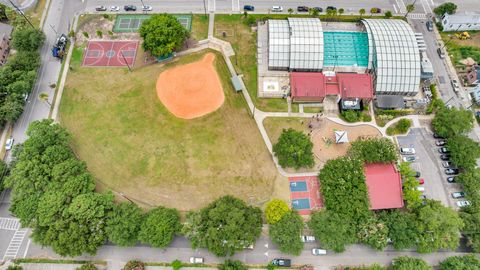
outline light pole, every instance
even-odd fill
[[[205,18],[207,15],[206,2],[205,1],[207,0],[203,0],[204,10]]]

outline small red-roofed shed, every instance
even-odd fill
[[[404,205],[402,193],[402,185],[401,176],[392,163],[391,164],[373,163],[375,164],[365,164],[365,175],[370,201],[370,210],[376,210],[387,209],[402,208]]]

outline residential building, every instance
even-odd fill
[[[0,66],[4,65],[6,63],[10,50],[10,44],[11,36],[13,29],[13,27],[7,24],[1,23],[0,24]]]
[[[443,32],[452,31],[473,31],[480,30],[480,13],[470,13],[467,12],[463,13],[449,14],[447,13],[443,15],[441,23],[443,27]]]

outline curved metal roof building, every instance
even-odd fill
[[[415,95],[419,90],[421,71],[420,55],[417,41],[413,30],[407,22],[400,20],[364,19],[362,21],[367,31],[369,42],[369,69],[372,69],[376,95]]]

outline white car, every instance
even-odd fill
[[[458,207],[462,207],[469,206],[470,204],[470,202],[468,201],[458,201],[457,204]]]
[[[147,5],[143,6],[142,7],[142,11],[152,11],[153,9],[151,6]]]
[[[12,149],[14,143],[14,139],[12,138],[8,138],[10,139],[7,139],[6,143],[5,148],[7,151]]]
[[[413,156],[406,156],[402,157],[402,160],[405,162],[415,162],[417,159],[417,157]]]
[[[411,155],[415,154],[415,149],[413,148],[400,148],[400,150],[401,154],[406,155]]]
[[[457,80],[453,79],[452,81],[451,79],[451,83],[452,87],[455,92],[459,92],[460,88],[460,86]]]
[[[189,260],[191,264],[200,264],[204,263],[204,258],[200,257],[190,257],[190,260]]]
[[[323,249],[315,248],[313,249],[312,250],[312,255],[318,256],[319,255],[326,255],[327,253],[327,251]]]
[[[120,11],[120,7],[118,6],[111,6],[110,5],[109,10],[113,12],[117,12]]]
[[[301,237],[301,241],[304,242],[315,242],[315,238],[314,236],[310,236],[302,235]]]
[[[274,12],[283,12],[283,7],[281,6],[272,6],[271,11]]]

